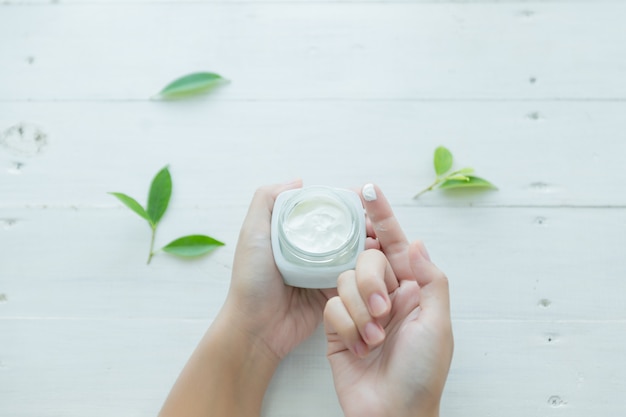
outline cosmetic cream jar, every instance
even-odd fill
[[[349,190],[320,186],[310,186],[304,188],[286,191],[278,195],[274,205],[271,224],[271,241],[275,262],[286,284],[306,288],[336,288],[338,275],[355,267],[358,255],[364,249],[366,234],[364,210],[360,198],[356,193]]]

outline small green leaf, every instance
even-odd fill
[[[470,167],[467,167],[460,169],[453,172],[451,175],[461,174],[462,175],[472,174],[474,171],[474,169]]]
[[[110,194],[116,197],[130,209],[140,216],[146,220],[150,222],[148,214],[145,210],[136,200],[129,196],[122,193],[110,192]]]
[[[224,246],[224,243],[205,235],[189,235],[177,239],[169,243],[169,244],[162,248],[162,250],[168,253],[184,257],[195,257],[207,254],[220,246]]]
[[[447,148],[440,146],[435,150],[434,157],[434,166],[437,176],[442,175],[450,169],[452,165],[453,159],[451,152]]]
[[[452,180],[469,181],[469,177],[465,175],[459,174],[452,174],[446,177],[445,176],[445,180]]]
[[[482,178],[471,175],[467,175],[468,180],[464,180],[450,179],[445,181],[441,183],[439,187],[442,189],[465,188],[471,188],[469,187],[478,188],[480,187],[485,188],[490,188],[497,189],[494,185],[488,181]]]
[[[170,83],[160,91],[159,96],[163,98],[178,98],[201,93],[228,82],[228,81],[218,74],[207,72],[199,72],[183,76],[175,80]]]
[[[152,182],[149,193],[147,208],[147,213],[150,221],[153,226],[156,226],[164,214],[168,206],[172,190],[172,182],[168,167],[165,167],[157,173]]]

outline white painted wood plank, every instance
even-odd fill
[[[444,396],[441,415],[476,416],[585,416],[600,413],[608,415],[620,415],[624,410],[624,402],[619,398],[626,387],[626,365],[618,358],[623,355],[625,339],[615,335],[623,333],[624,322],[596,323],[556,323],[552,322],[532,323],[485,323],[468,321],[455,323],[455,357],[448,384]]]
[[[337,0],[3,0],[0,6],[33,5],[53,5],[57,7],[62,5],[93,4],[162,4],[170,4],[174,3],[178,5],[209,3],[207,4],[222,3],[228,4],[235,3],[335,3]],[[426,3],[445,4],[510,3],[523,5],[530,0],[344,0],[340,3]],[[622,0],[533,0],[532,3],[580,3],[593,1],[595,3],[605,3],[618,2]]]
[[[451,277],[456,353],[442,409],[445,416],[578,416],[623,414],[625,329],[626,221],[623,162],[626,152],[624,20],[625,2],[421,2],[227,2],[91,1],[21,7],[11,0],[0,6],[0,134],[25,122],[40,125],[47,143],[39,153],[0,145],[0,417],[154,416],[191,350],[222,304],[228,286],[235,240],[251,194],[256,185],[302,176],[308,182],[352,187],[375,180],[387,191],[409,236],[424,238],[434,259]],[[324,354],[323,335],[319,332],[284,362],[271,386],[263,414],[267,416],[340,416]],[[171,163],[175,186],[173,207],[160,228],[159,243],[187,233],[207,232],[229,244],[206,259],[186,263],[161,254],[147,268],[148,227],[104,193],[121,190],[143,199],[151,176],[165,163]],[[499,192],[456,196],[431,192],[415,203],[410,196],[431,180],[431,149],[443,142],[459,159],[499,185]],[[221,72],[234,82],[210,98],[177,103],[143,102],[166,82],[187,71],[204,68]]]
[[[311,102],[287,103],[226,102],[209,100],[200,102],[160,103],[0,103],[0,132],[15,131],[15,126],[35,124],[47,135],[40,152],[30,155],[18,152],[13,147],[0,145],[0,207],[46,206],[113,207],[117,204],[106,192],[119,190],[144,201],[151,178],[163,165],[170,164],[174,182],[173,205],[187,207],[246,206],[256,186],[301,177],[307,182],[354,188],[372,180],[382,185],[394,205],[423,206],[520,206],[626,206],[624,161],[626,157],[626,103],[523,103]],[[413,195],[433,181],[432,152],[441,143],[452,149],[459,167],[471,166],[498,186],[500,191],[470,194],[433,192],[413,201]],[[32,130],[24,136],[34,143]]]
[[[626,15],[625,2],[597,3],[593,2],[559,3],[531,2],[522,4],[498,3],[452,4],[426,3],[303,3],[241,3],[225,4],[97,4],[26,7],[3,6],[0,15],[0,38],[3,44],[0,59],[0,100],[146,100],[174,78],[197,69],[216,71],[234,81],[218,95],[226,100],[255,99],[301,100],[308,99],[625,99],[626,85],[622,70],[626,64],[626,32],[621,28]]]
[[[228,243],[207,258],[189,262],[180,261],[165,254],[158,255],[149,267],[145,265],[149,241],[149,229],[140,218],[126,209],[14,210],[3,212],[2,216],[17,219],[15,223],[0,229],[0,291],[6,300],[0,304],[0,317],[21,317],[114,318],[211,319],[219,311],[227,292],[236,240],[245,211],[243,207],[224,207],[200,210],[172,210],[163,220],[157,238],[159,247],[179,236],[196,232],[210,234]],[[626,290],[626,261],[622,252],[626,246],[626,209],[504,209],[399,207],[396,212],[410,239],[420,238],[425,241],[434,260],[450,277],[452,292],[452,308],[455,319],[626,320],[626,306],[623,301]]]
[[[0,331],[3,341],[0,347],[0,415],[18,417],[146,416],[154,416],[191,351],[208,325],[207,321],[119,320],[6,320],[0,320]],[[455,325],[456,350],[442,406],[442,416],[461,416],[506,415],[512,417],[526,417],[532,415],[586,417],[590,415],[620,415],[624,405],[620,399],[626,387],[626,362],[622,361],[626,343],[624,322],[561,322],[457,321]],[[284,362],[275,376],[267,396],[263,415],[269,417],[341,416],[325,356],[325,342],[320,328],[316,334],[293,352]]]

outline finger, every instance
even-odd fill
[[[418,284],[421,288],[421,298],[420,305],[426,311],[431,311],[445,318],[450,316],[449,282],[445,274],[431,262],[424,246],[421,241],[414,241],[409,247],[409,257],[412,271]]]
[[[369,238],[376,239],[376,234],[370,219],[366,216],[366,236]],[[356,188],[350,188],[351,190],[361,197],[362,201],[364,199],[363,198],[361,194],[361,190],[360,190]]]
[[[391,308],[391,302],[388,295],[397,289],[399,284],[387,259],[383,253],[377,250],[368,250],[361,253],[357,262],[355,270],[356,274],[356,281],[359,293],[361,297],[366,303],[370,315],[375,318],[379,318],[388,314]]]
[[[376,234],[372,223],[370,218],[368,217],[366,217],[366,235],[367,237],[376,238]]]
[[[298,179],[287,183],[264,186],[257,189],[251,202],[241,230],[251,232],[257,231],[269,232],[271,215],[274,203],[277,197],[281,192],[296,188],[302,187],[302,181]]]
[[[380,243],[376,239],[369,237],[367,237],[365,241],[365,250],[371,249],[380,250]]]
[[[365,301],[361,296],[357,285],[356,274],[354,270],[343,272],[339,277],[337,290],[342,302],[356,326],[358,332],[367,345],[371,347],[376,346],[383,342],[385,335],[384,329],[370,313]]]
[[[335,296],[327,301],[324,311],[324,324],[327,338],[329,345],[337,340],[334,339],[338,338],[341,344],[352,351],[357,357],[364,357],[369,353],[369,349],[362,339],[355,324],[339,296]],[[331,349],[337,351],[340,349]]]
[[[361,191],[362,202],[369,218],[382,250],[387,257],[398,279],[412,279],[411,272],[407,257],[408,241],[397,220],[386,198],[378,187],[373,184],[366,184]]]
[[[408,246],[408,242],[386,198],[383,194],[379,187],[373,184],[366,184],[361,191],[362,200],[376,237],[380,240],[383,250],[392,249],[397,246],[404,248]]]

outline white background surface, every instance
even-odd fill
[[[626,413],[626,192],[626,28],[625,1],[261,1],[36,1],[7,0],[0,3],[0,243],[0,417],[154,416],[193,348],[221,306],[227,290],[238,231],[255,187],[302,177],[305,183],[352,187],[375,181],[387,193],[408,236],[425,240],[432,258],[450,276],[456,351],[442,405],[442,416],[617,416]],[[341,416],[325,356],[322,329],[283,362],[266,397],[264,416]],[[157,245],[189,233],[206,233],[228,243],[209,257],[187,262],[160,253],[146,266],[150,228],[105,192],[120,190],[144,202],[152,175],[169,163],[175,187],[171,205],[159,229]],[[433,181],[432,152],[440,143],[452,149],[459,167],[469,165],[498,185],[499,191],[480,193],[429,193],[414,201],[413,194]],[[199,70],[216,71],[233,81],[210,96],[179,102],[152,102],[149,98],[175,77]],[[21,148],[6,139],[8,130],[17,125],[37,126],[45,138]]]

